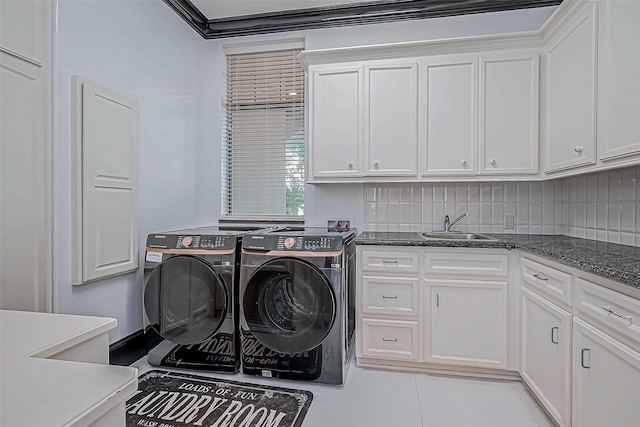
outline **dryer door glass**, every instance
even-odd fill
[[[280,353],[295,354],[313,349],[321,343],[330,331],[336,316],[336,300],[334,292],[327,278],[318,268],[303,260],[292,258],[277,258],[267,262],[256,269],[247,284],[242,298],[244,319],[248,328],[259,342],[268,348]]]
[[[203,260],[187,256],[175,256],[160,263],[149,275],[144,291],[144,307],[150,322],[156,331],[165,339],[175,343],[184,345],[200,343],[217,332],[227,314],[227,293],[222,276]]]

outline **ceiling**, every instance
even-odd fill
[[[162,0],[204,38],[208,39],[233,37],[289,31],[294,31],[342,26],[370,24],[406,20],[492,12],[559,5],[563,0],[379,0],[371,1],[349,0]]]
[[[191,0],[194,6],[204,14],[208,19],[216,19],[275,12],[332,6],[359,3],[365,3],[361,0]]]

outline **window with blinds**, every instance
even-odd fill
[[[304,211],[304,106],[305,72],[297,57],[303,46],[301,42],[273,48],[246,52],[247,48],[225,51],[226,62],[224,107],[222,133],[222,204],[223,214],[229,216],[302,216]]]

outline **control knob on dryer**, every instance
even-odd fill
[[[189,247],[191,244],[193,240],[194,239],[190,236],[185,236],[182,240],[182,245],[185,247]]]

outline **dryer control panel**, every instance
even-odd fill
[[[175,249],[208,249],[213,250],[228,249],[232,249],[236,247],[237,237],[232,235],[181,235],[153,234],[148,236],[146,246],[150,248]]]

